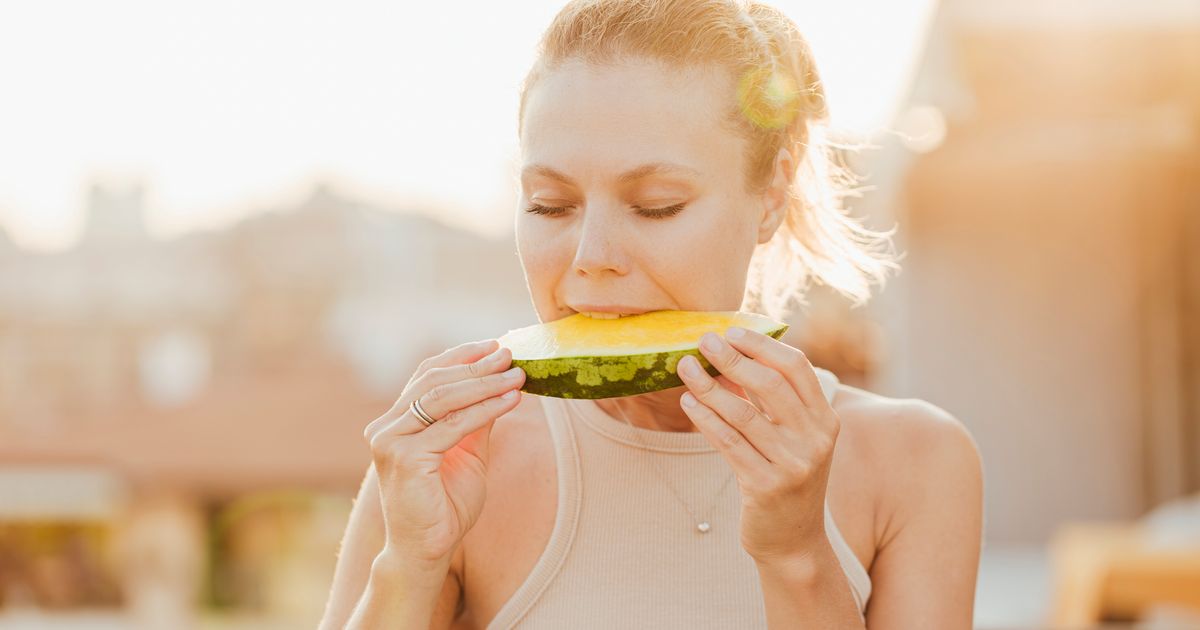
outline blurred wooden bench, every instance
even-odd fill
[[[1055,625],[1075,627],[1109,621],[1140,619],[1153,606],[1168,605],[1196,610],[1200,615],[1200,545],[1169,547],[1149,544],[1138,526],[1129,524],[1072,524],[1061,528],[1051,543],[1050,551],[1055,587],[1051,622]]]

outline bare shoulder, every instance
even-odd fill
[[[487,496],[478,520],[466,534],[452,562],[452,569],[461,587],[461,598],[454,630],[463,630],[482,626],[479,618],[495,614],[503,604],[504,598],[516,590],[523,570],[531,570],[545,541],[553,524],[553,503],[555,476],[552,444],[539,397],[522,393],[520,403],[493,423],[488,443]]]
[[[531,484],[542,484],[554,481],[554,462],[552,442],[542,406],[537,395],[522,394],[521,401],[511,410],[498,418],[493,425],[488,446],[488,467],[487,478],[488,496],[480,522],[485,528],[490,525],[486,522],[514,506],[527,504],[540,498]]]
[[[974,508],[982,491],[982,465],[977,444],[963,423],[948,411],[930,402],[914,398],[892,398],[843,384],[839,388],[834,407],[841,420],[841,430],[838,440],[840,449],[844,440],[848,457],[869,477],[877,515],[876,541],[882,543],[893,536],[910,515],[932,501],[958,501],[967,509]]]
[[[858,530],[861,552],[868,557],[872,592],[866,623],[871,627],[909,627],[912,619],[923,619],[927,627],[970,627],[983,534],[983,466],[975,441],[959,418],[931,402],[914,398],[896,399],[842,384],[833,403],[841,422],[830,482],[833,489],[834,474],[840,474],[841,497],[851,496],[862,505],[860,513],[870,525]]]
[[[491,459],[519,459],[545,452],[550,445],[548,429],[542,405],[538,396],[523,393],[518,405],[495,421],[489,445],[489,454],[497,456]]]
[[[519,505],[525,505],[540,498],[531,484],[543,485],[548,481],[553,483],[554,469],[553,446],[541,403],[537,395],[523,394],[517,406],[497,419],[493,425],[488,445],[487,499],[480,520],[468,535],[479,529],[487,529],[493,517],[507,517],[504,513]]]
[[[904,463],[915,464],[914,457],[959,458],[977,458],[978,451],[974,440],[962,422],[943,408],[924,400],[912,398],[891,398],[855,387],[841,384],[835,402],[835,409],[842,421],[842,429],[844,436],[862,443],[879,456],[901,456]]]

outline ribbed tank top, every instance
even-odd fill
[[[736,480],[725,482],[732,469],[700,432],[666,432],[633,427],[605,413],[594,401],[541,397],[555,451],[558,482],[558,506],[550,539],[529,576],[488,625],[488,630],[520,629],[655,628],[767,628],[764,603],[756,565],[739,543],[740,495]],[[869,576],[836,527],[826,503],[825,520],[827,535],[844,571],[861,615],[871,592]],[[711,522],[711,531],[700,533],[686,510],[663,483],[664,472],[673,488],[698,516]],[[839,381],[831,371],[815,368],[825,396],[831,401]]]

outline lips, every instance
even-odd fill
[[[585,316],[597,319],[615,319],[649,312],[650,309],[645,309],[622,305],[575,304],[568,307],[572,310]]]
[[[612,313],[588,311],[580,311],[580,313],[588,317],[596,319],[617,319],[630,316],[629,314]]]

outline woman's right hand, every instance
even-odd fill
[[[460,345],[422,362],[391,409],[365,427],[364,436],[370,446],[379,483],[386,536],[384,553],[412,561],[447,564],[459,543],[478,519],[485,501],[489,437],[494,420],[517,406],[525,376],[520,368],[509,369],[512,353],[493,339]],[[410,411],[410,402],[419,396],[422,409],[438,421],[428,427]]]

